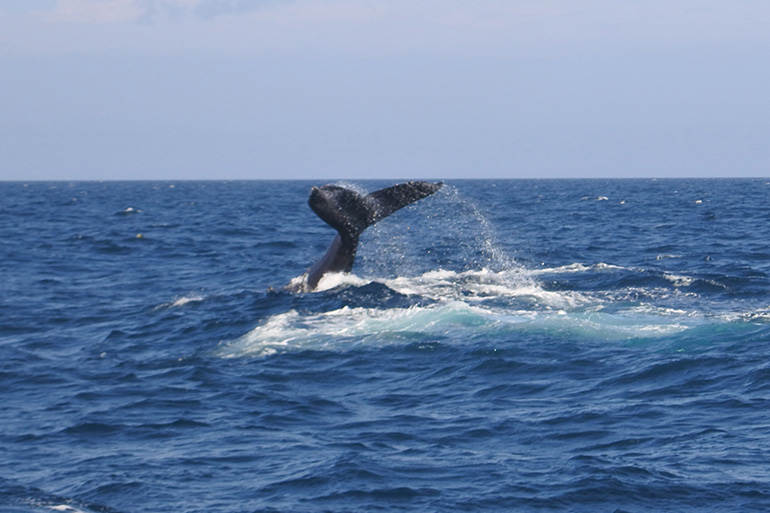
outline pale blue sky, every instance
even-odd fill
[[[437,178],[770,176],[770,3],[765,0],[585,0],[252,0],[0,0],[0,180],[64,179]]]

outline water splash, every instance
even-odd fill
[[[614,299],[572,291],[550,291],[545,289],[530,275],[518,269],[497,272],[487,269],[460,272],[444,270],[429,271],[418,276],[386,279],[379,282],[393,293],[414,299],[410,306],[394,308],[375,308],[352,305],[316,312],[294,309],[270,316],[249,332],[235,340],[224,342],[218,350],[218,356],[226,358],[249,356],[262,357],[283,352],[305,350],[348,350],[363,345],[376,347],[419,340],[464,344],[477,337],[504,340],[521,333],[575,337],[603,342],[648,339],[674,335],[713,321],[706,315],[647,304],[628,304],[620,309]],[[367,286],[371,281],[352,274],[332,274],[321,284],[327,295]]]
[[[432,269],[448,269],[458,271],[485,268],[497,271],[520,269],[519,265],[504,251],[498,241],[493,226],[475,202],[465,197],[454,187],[446,185],[432,196],[410,206],[369,228],[362,236],[355,271],[362,276],[381,278],[418,275]]]

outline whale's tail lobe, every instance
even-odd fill
[[[435,183],[412,181],[379,190],[364,196],[353,190],[333,185],[326,185],[319,188],[313,187],[308,202],[312,210],[323,220],[338,231],[343,239],[359,236],[368,227],[398,210],[418,200],[435,193],[443,184],[439,182]]]
[[[375,200],[377,204],[373,223],[392,214],[396,211],[414,202],[431,195],[437,191],[443,186],[443,182],[437,182],[433,183],[429,182],[412,181],[377,190],[368,196]]]
[[[322,259],[308,271],[306,288],[311,289],[315,288],[322,275],[328,272],[349,272],[352,268],[360,235],[366,228],[406,206],[432,194],[442,187],[443,182],[432,182],[410,181],[379,190],[367,195],[362,195],[355,191],[334,185],[327,185],[312,188],[308,202],[312,210],[324,221],[337,230],[338,234]]]

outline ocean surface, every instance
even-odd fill
[[[0,511],[5,513],[439,512],[683,512],[770,512],[770,185],[767,180],[660,180],[566,180],[450,181],[438,193],[401,210],[364,233],[352,275],[327,275],[314,293],[291,293],[281,289],[322,255],[334,234],[306,205],[309,188],[325,182],[280,181],[210,182],[0,182]],[[348,185],[371,192],[395,181],[364,181]]]

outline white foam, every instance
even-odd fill
[[[220,348],[219,355],[225,358],[244,356],[266,356],[280,352],[302,350],[347,349],[359,344],[371,342],[378,346],[401,342],[404,336],[410,334],[440,334],[458,327],[485,323],[483,312],[463,303],[448,303],[434,306],[387,309],[357,308],[344,307],[340,309],[316,314],[301,314],[293,310],[267,318],[265,322],[234,341],[223,344]]]
[[[556,292],[544,290],[531,276],[519,269],[496,271],[482,269],[459,272],[445,270],[431,271],[417,277],[401,277],[384,281],[388,287],[404,295],[417,295],[439,301],[461,301],[471,304],[480,304],[491,299],[518,299],[529,302],[533,306],[546,307],[552,309],[574,308],[587,302],[586,298],[578,292],[564,291]]]
[[[507,296],[514,295],[518,287],[523,283],[529,284],[529,280],[523,274],[508,272],[494,272],[487,269],[459,272],[444,270],[430,271],[420,276],[414,277],[400,277],[384,281],[391,288],[403,294],[416,294],[436,299],[455,299],[459,297],[474,297]]]
[[[691,277],[680,275],[673,274],[669,273],[664,273],[664,278],[673,283],[674,287],[686,287],[691,285],[694,283],[695,279]]]
[[[171,307],[177,307],[182,306],[191,302],[198,302],[203,300],[203,296],[196,295],[194,296],[186,296],[176,299],[171,305]]]
[[[770,323],[770,307],[748,312],[735,314],[727,320],[740,320],[753,323],[760,324],[765,324]]]
[[[49,506],[49,509],[56,511],[58,511],[68,513],[86,513],[82,510],[78,509],[71,506],[62,504],[63,505],[59,505]]]
[[[205,299],[202,295],[196,293],[192,293],[184,296],[176,296],[172,302],[162,304],[156,307],[155,310],[167,308],[175,308],[180,307],[192,302],[199,302]]]
[[[343,286],[364,286],[372,281],[360,277],[350,273],[327,273],[322,276],[315,290],[318,291],[324,291]]]
[[[380,346],[413,340],[417,334],[420,339],[465,340],[480,333],[506,331],[569,334],[601,340],[627,340],[669,335],[683,331],[704,322],[704,318],[682,309],[657,307],[647,304],[618,305],[618,299],[606,294],[587,295],[572,291],[547,291],[520,269],[499,272],[484,269],[460,272],[445,270],[434,270],[415,277],[400,277],[381,281],[397,293],[432,300],[430,304],[399,308],[378,308],[346,307],[321,313],[303,313],[293,310],[267,317],[249,332],[234,340],[223,342],[216,353],[223,358],[246,356],[262,357],[277,353],[302,350],[346,350],[363,344]],[[368,279],[349,274],[330,274],[321,281],[321,290],[327,290],[342,286],[361,286],[372,282]],[[570,268],[578,268],[583,264],[575,264]]]
[[[490,261],[490,267],[505,270],[482,269],[459,271],[437,269],[414,276],[400,276],[386,279],[332,272],[322,277],[316,291],[326,292],[345,287],[360,287],[375,282],[386,286],[399,294],[418,300],[414,306],[399,308],[345,307],[330,311],[308,313],[292,310],[264,318],[249,332],[234,340],[223,341],[216,353],[221,357],[262,357],[277,353],[307,350],[346,350],[364,345],[380,346],[406,343],[416,340],[437,340],[448,343],[466,343],[488,333],[492,341],[500,332],[552,334],[559,336],[585,337],[596,341],[626,341],[669,336],[715,322],[770,322],[770,307],[749,313],[710,312],[697,310],[700,296],[693,286],[697,278],[669,272],[657,273],[675,286],[660,284],[656,287],[636,287],[586,292],[545,290],[538,277],[545,275],[628,272],[649,273],[646,269],[620,266],[602,262],[591,264],[576,262],[562,266],[532,270],[525,269],[502,258]],[[174,299],[167,307],[174,307],[202,299],[198,294]],[[307,279],[305,275],[292,279],[292,285],[300,285]],[[660,254],[657,260],[682,257],[678,255]],[[504,337],[505,340],[515,340],[519,337]]]
[[[546,268],[530,271],[534,275],[551,274],[572,273],[576,273],[590,271],[621,270],[634,270],[625,267],[601,262],[589,265],[578,262],[553,268]]]
[[[689,317],[686,313],[672,309],[656,310],[652,308],[613,313],[605,311],[601,305],[578,310],[544,310],[500,308],[470,305],[460,300],[423,306],[386,309],[345,307],[332,311],[314,314],[302,314],[294,310],[272,316],[240,338],[222,344],[217,353],[222,358],[263,357],[278,353],[306,350],[327,350],[344,351],[363,345],[377,347],[411,342],[417,335],[420,340],[431,339],[466,344],[468,337],[457,335],[465,333],[470,337],[486,332],[493,334],[501,331],[553,334],[583,337],[599,341],[620,341],[667,336],[685,331],[704,322],[703,318]]]
[[[307,281],[308,275],[309,274],[305,273],[290,280],[289,284],[285,288],[291,291],[305,291],[307,286]]]
[[[350,286],[364,286],[372,281],[353,274],[337,272],[334,273],[328,273],[323,275],[316,286],[312,291],[319,292],[331,290],[339,287]],[[307,284],[308,274],[306,273],[291,279],[286,289],[291,291],[308,292],[310,291]]]

